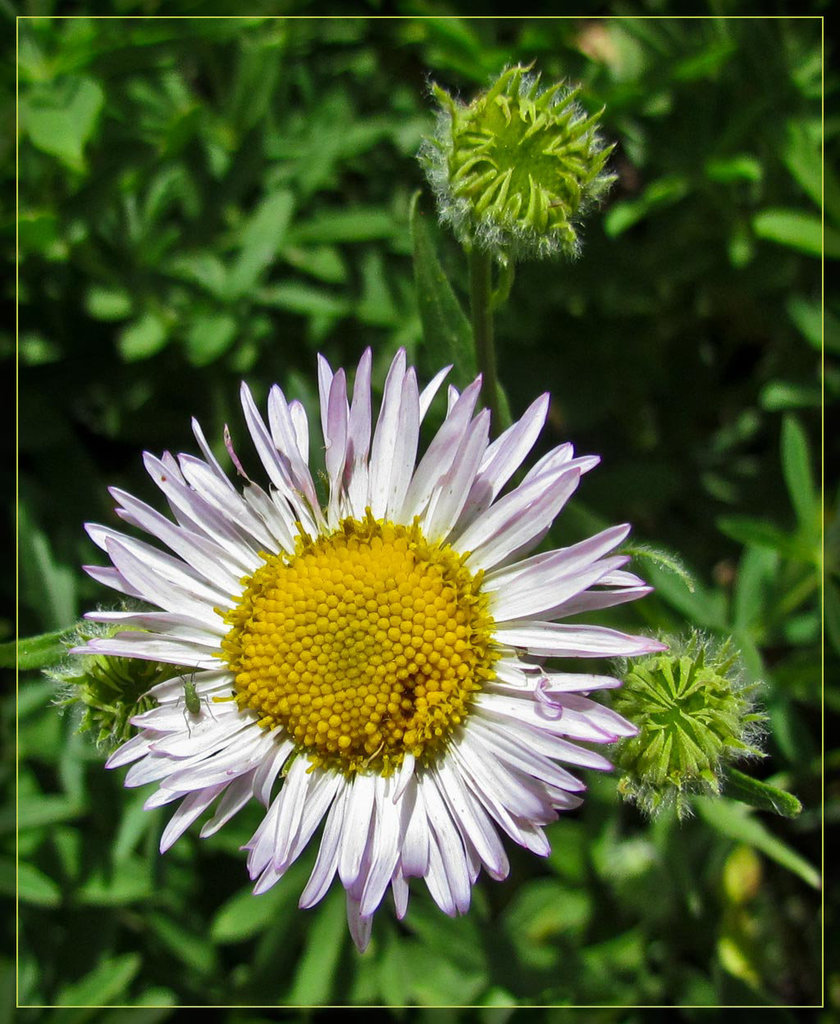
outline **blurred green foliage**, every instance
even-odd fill
[[[120,19],[29,17],[19,21],[19,409],[19,608],[21,636],[64,630],[87,608],[111,598],[78,570],[96,556],[80,527],[85,520],[112,522],[108,484],[150,497],[139,451],[193,450],[188,419],[197,415],[210,439],[245,436],[236,402],[242,376],[261,395],[275,379],[313,410],[315,352],[347,366],[372,344],[376,384],[400,344],[428,375],[440,362],[423,338],[432,314],[415,295],[412,251],[434,249],[461,302],[466,278],[461,253],[436,227],[427,195],[410,230],[411,197],[424,183],[414,155],[431,121],[427,77],[466,98],[512,61],[536,61],[545,79],[583,82],[582,103],[600,109],[619,181],[604,208],[587,222],[580,261],[522,265],[498,324],[500,376],[515,415],[546,388],[554,395],[545,447],[568,438],[604,459],[553,536],[561,544],[607,522],[633,521],[635,542],[665,551],[637,559],[657,594],[605,621],[622,628],[701,629],[735,637],[770,715],[766,763],[756,771],[800,796],[806,810],[792,823],[756,814],[731,801],[699,801],[694,820],[646,822],[617,801],[614,778],[591,777],[586,803],[550,829],[553,851],[545,864],[515,849],[508,883],[479,882],[469,916],[449,921],[418,891],[403,925],[382,908],[369,951],[360,958],[347,937],[340,890],[310,913],[295,908],[312,853],[266,896],[251,897],[240,850],[260,819],[252,807],[208,841],[191,831],[163,858],[156,853],[163,812],[143,812],[144,792],[125,791],[69,717],[56,714],[53,685],[34,673],[22,673],[19,698],[19,868],[14,876],[15,812],[4,812],[3,891],[20,899],[19,999],[24,1005],[309,1005],[816,1004],[821,998],[819,866],[821,855],[821,402],[838,396],[838,297],[826,300],[823,343],[820,248],[823,147],[837,154],[837,115],[822,118],[821,20],[814,18],[460,18],[397,6],[404,18],[140,18],[124,3]],[[840,650],[840,572],[836,494],[825,493],[825,622],[829,673]],[[824,179],[825,255],[839,255],[840,198],[829,158]],[[836,820],[839,793],[830,782],[825,813]],[[10,738],[15,705],[3,701],[4,735]],[[837,689],[825,692],[826,713],[838,712]],[[454,382],[463,384],[469,360],[461,355]],[[829,900],[827,925],[836,939],[836,912]],[[670,551],[690,576],[670,570]],[[3,341],[9,366],[16,338]]]

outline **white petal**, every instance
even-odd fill
[[[117,748],[108,758],[104,764],[107,769],[122,767],[134,761],[148,753],[148,737],[142,734],[137,734]]]
[[[106,654],[119,657],[136,658],[176,665],[188,665],[197,669],[213,667],[219,662],[210,649],[202,649],[191,643],[159,639],[152,634],[137,632],[126,632],[110,638],[96,638],[88,642],[84,649],[87,653]]]
[[[161,853],[166,852],[183,833],[208,807],[224,788],[225,784],[220,784],[191,794],[185,798],[173,816],[167,824],[161,836],[159,847]]]
[[[385,515],[389,496],[394,454],[401,425],[401,403],[405,370],[405,351],[401,348],[394,357],[385,382],[381,407],[373,439],[370,463],[369,494],[369,503],[374,517],[379,519]]]
[[[275,781],[283,766],[295,748],[293,741],[287,736],[276,742],[275,749],[258,767],[255,772],[253,782],[253,790],[254,794],[264,806],[268,807],[270,803],[270,795]]]
[[[510,867],[497,833],[480,805],[470,794],[463,784],[459,774],[448,759],[443,759],[432,772],[437,778],[439,790],[463,838],[472,844],[491,876],[498,881],[506,876]]]
[[[373,839],[371,845],[372,855],[370,869],[365,880],[360,902],[360,914],[364,917],[371,916],[382,901],[398,861],[400,841],[401,821],[400,808],[394,805],[392,796],[393,778],[376,777],[375,810],[375,823]]]
[[[490,590],[507,589],[513,585],[538,586],[554,578],[567,578],[587,568],[624,540],[631,528],[625,524],[607,529],[596,535],[571,546],[536,555],[524,560],[486,574],[482,588]]]
[[[204,824],[200,831],[200,837],[204,838],[214,834],[238,813],[252,799],[251,775],[249,773],[232,781],[225,790],[217,806],[213,817]]]
[[[387,518],[394,520],[400,512],[413,474],[419,440],[419,396],[415,372],[411,367],[404,376],[400,402],[399,423],[394,443],[385,514]]]
[[[581,471],[573,465],[565,468],[558,475],[524,484],[501,499],[483,514],[462,534],[450,542],[457,551],[469,554],[467,565],[474,570],[493,568],[518,551],[537,542],[577,487]]]
[[[494,752],[496,756],[510,765],[540,781],[550,783],[562,789],[577,791],[585,787],[565,769],[554,763],[538,751],[539,737],[532,735],[537,729],[516,729],[509,716],[495,708],[481,704],[481,714],[477,711],[472,715],[473,738],[481,738]],[[503,724],[488,720],[487,715],[493,715],[504,720]]]
[[[395,909],[395,914],[398,920],[402,920],[407,912],[409,897],[409,884],[398,868],[395,873],[391,883]]]
[[[450,365],[445,367],[436,374],[424,389],[419,396],[420,412],[420,420],[423,421],[438,391],[441,384],[453,367]]]
[[[345,785],[343,777],[338,772],[315,769],[312,774],[312,778],[298,829],[289,847],[283,862],[277,865],[277,870],[283,870],[298,858],[327,812],[340,788]]]
[[[494,639],[498,644],[525,649],[532,655],[555,657],[595,657],[606,658],[647,654],[667,649],[664,645],[649,638],[630,635],[604,627],[530,621],[524,621],[519,623],[508,623],[494,629]]]
[[[458,831],[453,823],[438,789],[437,781],[430,775],[424,775],[421,780],[421,787],[427,815],[437,842],[430,842],[430,870],[433,862],[435,849],[439,850],[442,863],[456,912],[465,913],[468,908],[470,900],[470,883],[464,846]]]
[[[339,875],[344,886],[349,887],[357,880],[370,833],[374,808],[374,777],[357,772],[350,785],[350,794],[343,831],[338,866]]]
[[[352,788],[347,782],[339,788],[338,793],[329,810],[315,864],[308,881],[299,899],[299,908],[304,909],[312,906],[323,898],[337,870],[342,837],[346,819],[346,813]]]
[[[348,423],[348,444],[347,465],[345,473],[346,487],[351,514],[358,519],[362,519],[369,502],[368,494],[369,488],[368,458],[370,447],[372,423],[371,392],[371,369],[372,355],[369,347],[362,355],[355,376]]]
[[[299,400],[294,400],[289,403],[289,410],[294,428],[296,442],[299,452],[304,463],[308,465],[309,451],[309,426],[305,408]]]
[[[478,465],[488,441],[490,417],[489,410],[483,410],[476,418],[462,439],[461,445],[449,470],[440,480],[430,502],[423,524],[425,536],[432,541],[437,541],[449,534],[457,520],[474,480]]]
[[[419,463],[407,492],[399,517],[399,522],[411,522],[416,515],[422,514],[439,483],[448,472],[460,448],[463,437],[468,427],[481,388],[481,378],[477,378],[464,392],[455,403]]]
[[[534,580],[529,587],[527,576],[521,578],[515,583],[496,591],[490,603],[490,612],[497,623],[531,617],[550,619],[560,616],[565,610],[566,604],[590,587],[598,583],[613,567],[626,561],[626,556],[615,556],[594,563],[587,568],[567,576],[555,577],[550,570],[534,574]]]
[[[239,551],[232,552],[211,539],[178,526],[152,508],[120,489],[112,488],[110,492],[120,506],[115,510],[122,519],[156,537],[222,591],[238,593],[238,581],[244,571],[248,571],[252,567],[250,560],[238,561],[230,555],[242,555]]]
[[[521,418],[504,432],[487,448],[463,509],[458,525],[462,530],[473,521],[478,514],[488,508],[531,449],[543,427],[550,403],[549,394],[544,394],[533,403]]]
[[[360,953],[364,952],[369,942],[372,928],[372,918],[361,914],[359,901],[353,898],[349,892],[346,895],[346,908],[349,930],[355,945]]]
[[[426,875],[429,862],[429,828],[422,796],[416,777],[413,777],[406,787],[400,806],[405,820],[404,831],[404,840],[401,852],[401,867],[405,877],[422,877]]]

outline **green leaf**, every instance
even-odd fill
[[[152,862],[142,856],[129,856],[106,867],[97,867],[76,894],[76,899],[79,903],[92,906],[113,907],[142,903],[150,898],[154,892],[154,885],[152,877]]]
[[[808,441],[804,430],[795,417],[789,414],[784,416],[781,434],[781,454],[783,474],[789,495],[801,529],[807,535],[813,535],[819,532],[820,503],[811,468]]]
[[[706,78],[714,78],[720,70],[734,55],[737,51],[737,44],[734,39],[724,38],[714,41],[708,41],[704,47],[697,52],[677,62],[671,72],[674,81],[694,81]]]
[[[370,248],[364,255],[361,261],[362,294],[356,306],[355,314],[362,323],[376,326],[389,327],[397,326],[402,318],[389,289],[382,254]]]
[[[72,630],[63,629],[27,638],[0,644],[0,668],[14,668],[16,663],[20,670],[35,670],[56,664],[66,653],[66,646],[63,641],[71,635]]]
[[[256,897],[249,887],[241,890],[229,899],[217,912],[211,924],[210,933],[213,942],[219,944],[239,942],[256,935],[283,917],[296,901],[295,877],[289,878],[289,874],[301,864],[297,862],[284,878],[283,883]]]
[[[23,98],[20,107],[21,126],[27,133],[33,145],[50,155],[56,157],[70,169],[77,172],[85,171],[84,149],[96,129],[105,98],[103,90],[96,80],[86,77],[67,78],[50,92],[34,93]]]
[[[99,1007],[118,1002],[141,969],[143,961],[140,953],[129,953],[116,957],[107,957],[93,970],[81,979],[64,987],[57,996],[56,1005],[63,1006],[95,1006]]]
[[[778,554],[766,547],[748,546],[741,557],[738,568],[733,603],[734,626],[738,630],[748,631],[755,623],[760,627],[768,601],[770,588],[778,571]]]
[[[790,173],[818,208],[822,208],[823,178],[823,165],[819,135],[810,131],[808,125],[795,121],[789,121],[786,126],[786,139],[782,154],[782,158]]]
[[[336,246],[321,245],[304,247],[286,246],[280,252],[280,257],[297,270],[330,284],[342,284],[346,282],[348,276],[346,267]]]
[[[821,388],[817,385],[802,384],[786,381],[773,380],[762,386],[759,396],[759,403],[763,409],[774,412],[796,409],[812,408],[816,409],[820,407],[822,400]]]
[[[21,860],[18,864],[17,879],[17,889],[20,900],[23,902],[46,907],[58,907],[61,903],[61,889],[57,883],[35,866]],[[11,879],[12,883],[11,891],[7,890],[7,895],[11,895],[14,891],[14,865],[11,863]],[[7,872],[3,870],[2,875],[6,876]],[[5,880],[3,886],[6,890]]]
[[[163,349],[167,342],[167,330],[164,321],[156,314],[152,312],[146,312],[143,316],[126,326],[121,332],[117,340],[117,347],[124,361],[131,362],[147,359],[153,356]]]
[[[21,259],[29,252],[38,252],[48,259],[64,260],[67,255],[67,247],[60,237],[59,230],[59,220],[56,213],[48,210],[29,209],[20,211],[18,218],[18,245]]]
[[[763,176],[763,169],[761,163],[753,156],[742,154],[732,157],[718,158],[707,160],[705,167],[705,173],[710,180],[724,184],[744,181],[756,183],[761,181]]]
[[[514,896],[504,915],[504,926],[522,961],[527,967],[549,969],[556,964],[560,955],[560,948],[557,941],[560,936],[578,940],[585,930],[593,911],[590,894],[584,889],[565,885],[554,879],[534,879]]]
[[[217,961],[215,949],[208,936],[195,933],[176,920],[155,912],[148,917],[148,925],[158,938],[163,946],[179,961],[187,967],[205,975],[215,969]]]
[[[802,804],[796,797],[763,781],[757,780],[729,766],[726,770],[726,795],[759,810],[766,810],[788,818],[798,817],[802,810]]]
[[[788,315],[812,348],[821,352],[824,339],[826,351],[840,355],[840,320],[818,300],[810,300],[800,295],[792,295],[786,304]]]
[[[350,303],[345,299],[315,287],[294,281],[288,281],[280,284],[263,287],[255,296],[255,301],[262,305],[277,307],[299,314],[312,317],[321,316],[333,318],[340,318],[349,314],[352,308]]]
[[[825,585],[825,629],[830,642],[836,653],[840,656],[840,587],[832,580],[828,578]]]
[[[88,289],[85,299],[85,307],[89,315],[96,319],[104,321],[117,321],[125,319],[131,315],[133,307],[133,302],[129,292],[122,288],[118,288],[93,285]]]
[[[84,808],[75,800],[63,795],[21,795],[18,811],[18,826],[20,831],[54,825],[59,822],[70,820],[76,818],[83,812]]]
[[[66,629],[68,623],[77,621],[77,586],[75,574],[69,567],[60,563],[56,560],[46,534],[33,522],[26,506],[22,503],[18,509],[18,535],[20,578],[20,595],[39,616],[39,624],[50,629]]]
[[[175,255],[163,266],[166,272],[181,280],[185,280],[196,285],[213,297],[221,302],[227,301],[229,289],[228,284],[228,272],[222,260],[214,253],[202,250],[191,252],[182,252]]]
[[[342,891],[336,888],[326,898],[317,912],[314,920],[308,927],[305,947],[299,960],[292,987],[286,1002],[291,1005],[304,1006],[324,1005],[328,1002],[333,991],[336,968],[347,936],[345,901]]]
[[[672,205],[684,198],[689,193],[689,183],[684,177],[676,175],[667,175],[651,183],[639,198],[618,202],[608,210],[604,218],[604,231],[610,237],[616,237],[645,218],[656,209]]]
[[[811,552],[792,536],[770,523],[754,517],[738,515],[719,517],[716,521],[717,528],[727,536],[743,544],[750,544],[770,548],[785,557],[800,561],[811,562]]]
[[[821,887],[820,874],[810,863],[767,829],[760,820],[756,818],[746,806],[720,797],[694,797],[694,803],[699,815],[714,829],[725,836],[753,847],[799,877],[808,885],[816,889]]]
[[[244,226],[241,237],[242,247],[228,277],[229,298],[236,299],[248,293],[255,286],[265,270],[269,267],[285,242],[294,204],[293,194],[285,190],[266,195]]]
[[[344,210],[338,209],[316,215],[305,222],[297,224],[289,232],[287,240],[292,245],[327,244],[343,242],[359,242],[394,237],[397,227],[393,216],[377,207],[366,208],[357,207]]]
[[[234,343],[238,325],[236,320],[232,315],[225,313],[198,313],[194,318],[187,333],[186,344],[188,357],[192,365],[200,367],[209,365],[223,355]]]
[[[822,225],[818,216],[796,210],[780,209],[769,209],[757,213],[752,220],[753,230],[757,236],[817,257],[822,256]]]
[[[668,551],[648,545],[630,543],[622,546],[623,553],[628,554],[643,561],[651,562],[659,568],[667,571],[678,577],[689,591],[694,593],[697,586],[696,581],[679,557]]]
[[[477,372],[471,325],[436,257],[426,216],[420,209],[418,191],[412,199],[410,219],[414,253],[414,277],[423,332],[424,346],[429,362],[439,367],[449,362],[453,365],[456,380],[462,383],[474,379]]]
[[[695,624],[713,629],[725,628],[726,614],[726,603],[724,595],[704,587],[689,571],[678,556],[661,548],[631,543],[622,545],[622,551],[646,562],[642,571],[659,596],[685,615]]]

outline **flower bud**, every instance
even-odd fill
[[[574,100],[578,90],[559,83],[541,90],[538,74],[529,74],[529,68],[518,65],[505,70],[494,84],[467,105],[461,104],[440,87],[432,86],[439,108],[435,136],[425,141],[419,156],[437,200],[440,219],[452,227],[460,243],[469,249],[475,246],[494,254],[500,262],[565,254],[575,256],[580,248],[578,226],[581,215],[604,195],[616,177],[603,171],[611,147],[605,148],[596,130],[599,114],[588,116]]]
[[[720,643],[695,632],[688,639],[663,637],[670,650],[632,661],[624,670],[624,685],[613,701],[614,709],[638,727],[638,735],[621,741],[614,750],[615,765],[624,773],[618,784],[619,792],[650,816],[673,805],[681,819],[690,813],[690,794],[719,795],[725,766],[747,756],[764,756],[757,746],[765,716],[755,710],[755,684],[745,684],[738,654],[730,640]]]
[[[109,751],[130,738],[134,731],[130,721],[132,717],[152,708],[157,703],[147,692],[156,684],[180,674],[178,667],[145,660],[70,652],[64,662],[45,673],[61,686],[55,703],[60,707],[74,710],[80,715],[79,732],[95,731],[97,747]],[[103,627],[84,621],[77,628],[69,646],[76,648],[96,637],[111,636],[118,631],[118,627]]]

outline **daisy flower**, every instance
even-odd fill
[[[192,428],[202,455],[144,455],[146,468],[168,502],[172,519],[120,489],[112,489],[120,518],[153,537],[169,551],[104,526],[88,524],[88,534],[112,561],[110,567],[85,567],[96,580],[156,610],[96,611],[89,618],[109,624],[115,633],[91,640],[81,651],[179,665],[184,673],[152,687],[156,706],[131,719],[139,731],[108,758],[110,769],[129,765],[125,785],[159,784],[145,807],[178,804],[159,842],[163,852],[214,804],[200,835],[212,835],[254,798],[267,809],[248,845],[247,866],[257,894],[275,886],[320,828],[319,850],[299,906],[309,908],[325,895],[336,874],[345,889],[349,929],[359,950],[369,941],[372,918],[390,886],[398,918],[406,914],[410,878],[421,878],[445,914],[465,913],[480,868],[499,881],[509,873],[502,833],[540,856],[550,851],[543,827],[580,802],[583,785],[564,765],[608,770],[607,759],[579,743],[611,743],[636,731],[629,723],[585,694],[620,684],[615,678],[545,667],[545,659],[628,657],[659,650],[662,644],[599,626],[557,620],[639,598],[650,590],[612,552],[630,530],[618,525],[571,546],[530,555],[597,458],[576,456],[570,443],[552,449],[506,494],[503,490],[536,441],[548,411],[549,395],[538,398],[518,421],[491,443],[487,410],[476,412],[480,377],[461,392],[449,387],[446,418],[418,461],[420,427],[447,369],[422,390],[402,350],[391,363],[378,415],[373,419],[370,350],[360,358],[350,399],[345,374],[319,356],[318,371],[327,496],[322,505],[309,464],[309,426],[303,406],[272,387],[265,420],[246,385],[240,389],[245,423],[270,484],[250,482],[224,432],[233,463],[246,482],[240,491],[221,467],[195,420]]]

